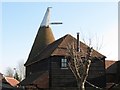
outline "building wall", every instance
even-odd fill
[[[115,83],[117,79],[117,75],[113,73],[108,73],[110,74],[106,74],[106,83]]]
[[[107,62],[106,65],[107,69],[106,67],[106,83],[119,83],[120,81],[120,68],[119,70],[120,66],[120,61],[105,61]],[[111,63],[112,62],[114,63]]]
[[[61,59],[65,57],[51,57],[50,67],[51,65],[50,70],[50,87],[71,87],[76,86],[76,82],[75,78],[70,69],[61,69]]]
[[[50,87],[53,87],[51,88],[56,87],[54,88],[59,87],[74,87],[78,86],[76,84],[76,80],[73,74],[70,69],[61,69],[61,59],[65,57],[51,57],[50,64],[51,68],[50,66]],[[100,87],[105,87],[106,85],[105,69],[105,63],[103,59],[102,63],[100,60],[94,60],[91,65],[89,74],[88,79],[88,81],[92,82],[91,83]],[[85,84],[88,86],[90,85]]]
[[[49,84],[50,88],[52,88],[51,90],[55,90],[53,88],[64,88],[68,87],[68,88],[72,87],[70,88],[75,88],[77,86],[76,81],[76,80],[73,74],[69,68],[67,69],[62,69],[61,66],[61,59],[65,58],[63,57],[65,56],[54,56],[47,58],[31,65],[27,66],[26,69],[27,76],[30,75],[30,71],[32,73],[45,71],[48,70],[49,72]],[[101,60],[94,59],[92,62],[91,66],[90,67],[89,75],[87,79],[91,83],[98,86],[99,87],[105,87],[106,85],[105,69],[105,63],[104,61],[106,60],[99,61]],[[88,84],[85,85],[89,86]]]
[[[117,83],[120,83],[120,61],[117,61]]]
[[[44,59],[40,61],[30,65],[26,67],[26,77],[31,74],[36,72],[40,72],[50,70],[48,68],[48,64],[49,60],[48,59]]]
[[[95,57],[92,61],[90,68],[89,74],[88,77],[88,81],[89,81],[95,85],[101,87],[105,87],[106,85],[106,79],[105,66],[105,59],[104,58],[101,60],[100,60],[96,58]]]

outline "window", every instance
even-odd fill
[[[67,59],[63,58],[65,59],[61,59],[61,68],[63,69],[67,69],[68,68],[67,65]]]

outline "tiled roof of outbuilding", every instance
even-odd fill
[[[117,73],[117,61],[111,60],[106,60],[105,63],[106,73]]]
[[[5,77],[5,80],[12,86],[16,86],[19,82],[19,81],[12,77]]]
[[[36,87],[43,88],[48,88],[49,83],[49,79],[47,78],[49,78],[49,74],[48,71],[43,71],[45,72],[37,72],[32,74],[27,77],[21,82],[20,81],[20,85],[24,85],[22,86],[26,85],[24,86],[29,85],[27,86],[32,85],[40,85]]]

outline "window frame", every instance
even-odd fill
[[[61,65],[61,69],[68,69],[67,59],[66,58],[62,58],[60,63]]]

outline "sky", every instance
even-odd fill
[[[87,44],[89,38],[91,38],[92,42],[92,46],[94,47],[98,46],[96,44],[99,46],[103,45],[102,46],[100,50],[98,51],[107,57],[106,60],[118,60],[118,3],[116,2],[2,2],[2,19],[1,26],[2,24],[2,29],[0,32],[1,40],[0,38],[1,43],[0,50],[0,72],[5,73],[6,68],[9,67],[13,68],[17,67],[19,61],[24,60],[25,63],[27,59],[33,43],[39,27],[41,23],[47,8],[48,7],[52,7],[51,10],[50,22],[59,21],[63,23],[62,25],[50,25],[50,28],[51,27],[56,40],[61,37],[67,34],[71,34],[72,36],[76,37],[76,33],[79,32],[80,34],[80,38],[81,42],[84,37],[86,44]]]

